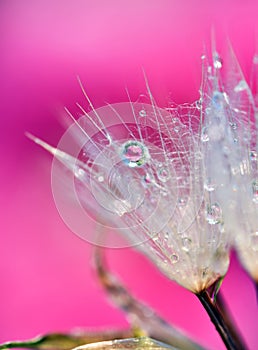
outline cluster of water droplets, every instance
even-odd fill
[[[249,85],[246,81],[232,50],[229,50],[228,67],[224,67],[224,64],[217,53],[213,57],[213,66],[209,66],[207,60],[205,69],[207,76],[201,91],[201,95],[203,114],[201,132],[202,152],[204,156],[205,170],[205,183],[204,187],[207,193],[206,197],[208,202],[206,214],[209,225],[219,225],[223,234],[229,235],[231,244],[236,246],[243,264],[254,278],[258,279],[257,273],[258,269],[258,241],[257,237],[258,223],[258,187],[257,148],[258,144],[257,129],[257,98],[253,94]],[[253,82],[257,82],[257,60],[254,60],[253,73]]]
[[[207,288],[226,273],[229,261],[228,254],[229,244],[235,243],[245,264],[249,270],[250,254],[257,265],[258,237],[258,221],[257,110],[250,90],[232,53],[228,75],[222,78],[224,63],[215,51],[211,65],[206,56],[202,56],[204,74],[199,100],[191,104],[176,105],[171,103],[168,108],[158,108],[148,87],[148,104],[140,99],[136,102],[118,103],[95,109],[87,97],[91,108],[89,112],[80,107],[84,116],[77,120],[71,116],[73,122],[60,141],[56,149],[37,139],[33,139],[55,156],[52,173],[52,188],[56,204],[63,219],[72,231],[89,242],[116,247],[136,245],[157,264],[165,274],[190,290],[197,292]],[[113,241],[108,243],[91,233],[86,225],[89,217],[103,226],[111,228],[115,233]],[[126,238],[126,243],[115,239],[120,235]],[[243,233],[247,234],[248,239],[244,238]]]

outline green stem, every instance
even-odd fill
[[[209,316],[216,329],[220,335],[225,345],[228,350],[245,350],[245,347],[241,344],[236,341],[230,331],[222,315],[219,310],[216,306],[213,301],[210,297],[207,291],[202,291],[196,295],[202,304]]]

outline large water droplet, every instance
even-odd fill
[[[222,221],[222,210],[219,204],[218,203],[214,203],[210,205],[210,204],[207,205],[206,214],[206,219],[208,223],[212,225],[221,223]]]
[[[253,200],[257,205],[258,203],[258,181],[257,179],[253,181],[252,184]]]
[[[123,144],[121,153],[122,159],[129,167],[138,167],[142,166],[149,160],[150,156],[148,150],[146,146],[140,142],[135,140],[130,140]]]

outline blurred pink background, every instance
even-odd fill
[[[51,157],[23,136],[26,129],[55,145],[63,133],[59,121],[65,105],[76,114],[75,102],[85,103],[75,75],[80,76],[89,95],[97,108],[107,102],[127,101],[125,90],[126,85],[133,100],[146,91],[141,67],[146,71],[153,93],[160,105],[165,104],[169,97],[178,103],[196,100],[201,78],[201,56],[205,42],[209,43],[211,28],[215,29],[218,46],[222,48],[225,38],[229,37],[245,74],[248,78],[251,60],[257,44],[257,21],[258,1],[150,0],[146,1],[90,0],[69,1],[65,0],[0,0],[0,28],[1,126],[1,221],[0,256],[0,341],[31,338],[41,333],[53,331],[67,331],[75,327],[98,328],[126,327],[124,316],[107,301],[91,269],[91,246],[71,233],[60,218],[53,202],[50,179]],[[182,328],[210,349],[225,349],[197,299],[187,291],[167,280],[143,257],[130,250],[110,250],[108,254],[111,267],[123,279],[136,295],[158,310],[164,317]],[[257,311],[254,289],[251,282],[234,258],[222,289],[238,325],[251,349],[257,349]]]

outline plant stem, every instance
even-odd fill
[[[233,321],[234,321],[226,304],[222,294],[221,291],[219,291],[216,297],[216,304],[224,319],[224,321],[226,324],[229,330],[231,335],[234,339],[237,344],[239,344],[240,348],[242,347],[242,349],[247,348],[245,344],[243,338],[242,340],[241,334],[237,327]]]
[[[256,296],[257,306],[258,304],[258,281],[255,281],[255,286]]]
[[[228,350],[245,350],[245,348],[242,344],[235,340],[234,336],[231,333],[222,315],[219,310],[216,306],[206,290],[196,294],[196,295],[202,304],[209,316],[216,329],[220,335],[225,345]]]

